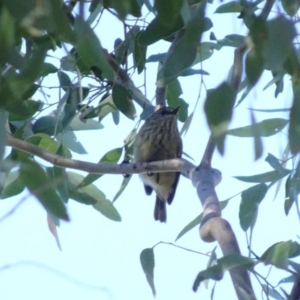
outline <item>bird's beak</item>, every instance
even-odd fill
[[[180,106],[176,108],[175,108],[172,113],[172,114],[176,115],[174,114],[177,114],[178,110],[179,112]]]

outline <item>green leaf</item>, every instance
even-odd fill
[[[295,37],[296,33],[293,21],[280,16],[267,22],[268,38],[263,52],[265,59],[265,68],[272,71],[276,72],[280,72],[282,69],[284,64],[287,59],[291,49],[293,48],[293,41]]]
[[[226,46],[233,47],[238,47],[244,44],[245,42],[246,37],[242,35],[236,34],[229,34],[231,35],[227,35],[221,40],[217,40],[218,45],[222,46],[222,47]]]
[[[297,0],[281,0],[281,2],[282,6],[287,14],[292,17],[296,14],[299,9],[300,5],[299,1]]]
[[[260,112],[272,113],[277,112],[288,112],[292,109],[288,108],[272,109],[259,109],[247,108],[250,110]]]
[[[131,99],[131,95],[129,91],[124,87],[123,86],[118,84],[114,84],[112,91],[112,95],[113,101],[116,107],[127,117],[132,120],[134,120],[136,113],[135,107]]]
[[[292,206],[295,201],[295,196],[294,198],[295,193],[294,192],[295,190],[293,186],[293,181],[291,177],[291,175],[289,175],[286,181],[285,188],[285,199],[284,206],[285,214],[288,215],[290,210]]]
[[[218,149],[222,155],[224,151],[224,142],[227,129],[232,117],[232,112],[235,100],[235,94],[231,87],[226,83],[222,83],[219,87],[207,91],[207,96],[204,107],[205,112],[208,124],[211,130],[212,134],[216,141]]]
[[[272,182],[277,181],[286,176],[289,174],[290,174],[291,170],[285,169],[283,170],[285,171],[280,172],[276,170],[268,172],[255,175],[251,176],[235,176],[233,177],[241,181],[252,183],[259,183]]]
[[[267,162],[276,170],[280,172],[284,172],[285,169],[283,167],[278,158],[277,158],[273,155],[269,153],[268,154],[268,155],[265,160]]]
[[[63,144],[66,147],[72,151],[73,151],[79,154],[87,154],[87,152],[81,143],[77,140],[76,136],[73,131],[69,130],[64,130],[56,136],[57,140]]]
[[[40,201],[44,208],[55,216],[66,221],[69,221],[69,217],[65,206],[56,192],[54,188],[52,183],[43,169],[35,162],[28,159],[21,164],[20,173],[21,179],[25,185],[34,196]]]
[[[102,1],[98,0],[92,0],[89,9],[90,13],[91,12],[87,19],[87,21],[90,25],[97,19],[103,8]]]
[[[166,57],[167,53],[162,53],[158,54],[151,55],[147,58],[146,62],[160,62],[164,61],[165,57]]]
[[[209,75],[209,73],[201,69],[198,70],[190,68],[188,68],[184,70],[179,73],[179,76],[183,76],[183,77],[187,76],[196,75]]]
[[[240,4],[241,2],[239,1],[232,1],[221,5],[216,9],[214,13],[234,13],[241,12],[243,8],[244,7]]]
[[[23,100],[22,103],[24,110],[21,110],[17,112],[11,113],[9,115],[9,121],[20,121],[29,119],[33,117],[36,113],[42,109],[44,103],[41,101],[27,100]]]
[[[81,188],[77,188],[79,184],[83,179],[84,177],[76,173],[72,172],[67,172],[68,178],[68,185],[70,196],[73,199],[81,203],[88,204],[92,204],[94,209],[98,211],[103,215],[108,218],[114,221],[121,221],[121,217],[116,209],[113,205],[111,201],[107,200],[105,194],[97,188],[94,184]]]
[[[300,84],[299,80],[294,80],[293,83],[293,89],[294,97],[292,106],[290,114],[289,135],[288,134],[289,142],[290,149],[292,153],[293,154],[297,154],[300,150],[300,117],[299,119],[300,111]]]
[[[58,152],[62,144],[53,139],[48,135],[46,134],[40,133],[38,134],[33,135],[26,139],[26,141],[39,147],[48,151],[52,153],[64,153],[62,154],[58,154],[61,155],[64,157],[71,158],[72,156],[71,152],[67,149],[64,146],[62,152]]]
[[[59,69],[53,65],[54,64],[44,62],[42,66],[40,71],[40,75],[38,76],[43,77],[45,77],[50,74],[53,73],[59,72],[58,71]]]
[[[158,76],[158,79],[163,79],[164,83],[168,83],[172,81],[178,77],[181,71],[193,65],[197,54],[197,50],[199,43],[202,34],[205,29],[204,17],[205,5],[206,1],[204,4],[199,5],[195,8],[185,25],[184,30],[182,35],[179,39],[174,45],[171,52],[168,52],[166,59],[164,60],[162,68]]]
[[[118,163],[123,151],[123,147],[119,147],[121,148],[116,148],[109,151],[102,157],[98,163],[103,163],[114,164]],[[88,174],[78,186],[78,188],[80,188],[86,186],[90,184],[104,175],[106,174]]]
[[[184,24],[181,15],[181,11],[183,0],[162,0],[154,2],[157,10],[157,15],[150,23],[146,28],[146,30],[141,33],[140,40],[140,44],[146,46],[152,44],[161,39],[167,38],[182,28]]]
[[[235,267],[238,267],[248,269],[253,268],[251,267],[255,264],[254,263],[251,258],[240,256],[242,255],[227,255],[217,260],[217,264],[211,267],[210,267],[203,271],[199,272],[194,282],[193,286],[193,290],[196,292],[201,282],[207,279],[220,280],[223,278],[223,273],[227,270],[229,270]]]
[[[63,202],[67,203],[69,199],[69,195],[67,183],[67,177],[65,169],[63,168],[58,167],[54,166],[55,167],[48,167],[47,166],[46,171],[53,184],[55,189],[63,201]],[[57,154],[61,155],[62,153],[62,148],[60,148]]]
[[[12,171],[7,174],[7,178],[5,180],[4,184],[0,197],[2,199],[8,198],[19,194],[23,191],[25,187],[23,182],[20,177],[19,171],[17,169],[16,171]]]
[[[110,80],[114,80],[114,72],[113,70],[107,61],[105,57],[104,51],[96,35],[87,22],[83,21],[79,16],[75,20],[74,30],[76,37],[76,50],[85,63],[90,67],[98,67],[102,72],[102,76]]]
[[[298,169],[296,169],[296,171],[287,178],[286,184],[286,188],[285,201],[284,205],[286,216],[288,213],[296,199],[296,201],[297,201],[299,193],[300,193],[300,173]]]
[[[192,112],[187,118],[181,129],[180,134],[181,136],[185,134],[188,130],[191,124],[193,117],[194,113]]]
[[[60,87],[65,91],[69,90],[68,89],[72,84],[70,77],[64,72],[63,71],[59,71],[58,73],[57,71],[58,80],[59,78]]]
[[[249,83],[254,86],[256,84],[260,77],[263,71],[264,67],[264,58],[261,52],[260,52],[253,49],[247,53],[246,58],[245,65],[247,78]]]
[[[44,133],[50,135],[48,136],[53,136],[55,132],[56,124],[56,118],[53,116],[43,116],[38,119],[35,122],[32,126],[32,130],[34,134],[40,133]],[[61,125],[57,127],[60,129],[61,127]]]
[[[0,18],[0,52],[1,54],[0,59],[0,63],[1,69],[3,65],[4,65],[9,61],[15,51],[14,49],[15,43],[15,30],[14,19],[11,15],[9,11],[4,7],[3,6],[1,11]]]
[[[261,285],[264,291],[268,296],[273,298],[277,300],[285,300],[285,298],[281,296],[281,294],[274,289],[271,285],[261,284],[263,285]],[[294,276],[293,277],[294,279]]]
[[[285,72],[283,71],[279,72],[272,72],[273,78],[263,89],[263,91],[267,89],[269,87],[274,84],[276,85],[275,94],[275,98],[283,91],[284,83],[283,78],[285,74]],[[284,111],[288,111],[291,109],[285,108],[281,110]],[[271,108],[270,110],[265,109],[267,110],[264,111],[268,112],[272,112]],[[277,110],[280,111],[280,109],[274,109],[275,112]],[[259,109],[258,111],[260,111]]]
[[[127,186],[132,177],[133,176],[125,176],[118,191],[114,197],[112,201],[114,203],[123,192]]]
[[[300,246],[297,242],[287,241],[286,242],[282,242],[276,243],[267,249],[260,258],[260,260],[264,262],[267,266],[267,264],[271,264],[277,267],[278,268],[287,269],[288,263],[288,259],[300,255]]]
[[[0,163],[1,165],[5,152],[7,135],[6,125],[8,120],[8,114],[5,110],[1,109],[0,110]],[[1,166],[1,171],[3,171],[2,167]]]
[[[254,137],[257,132],[260,136],[267,137],[271,136],[279,132],[287,125],[289,121],[285,119],[278,118],[274,118],[272,119],[268,119],[248,126],[227,130],[226,134],[235,136],[240,137]]]
[[[133,54],[134,64],[138,71],[138,74],[140,74],[144,69],[146,61],[146,57],[147,47],[140,44],[139,40],[141,33],[140,31],[136,36],[134,43],[134,50]]]
[[[140,261],[147,280],[150,287],[155,298],[156,292],[154,284],[154,271],[155,263],[154,256],[154,252],[152,248],[147,248],[143,250],[140,255]]]
[[[103,4],[105,8],[110,8],[115,9],[117,13],[119,18],[123,21],[129,13],[130,14],[138,18],[141,17],[141,6],[140,6],[138,1],[136,0],[121,0],[123,1],[115,0],[103,0]]]
[[[71,122],[69,126],[72,131],[94,130],[103,129],[104,127],[102,124],[96,121],[91,119],[87,119],[83,121],[80,119],[79,115],[75,115]]]
[[[178,114],[178,117],[179,121],[184,122],[186,121],[188,113],[188,103],[186,103],[183,99],[178,97],[182,94],[182,90],[179,82],[176,78],[176,80],[168,84],[166,93],[167,97],[168,105],[175,108],[180,107]]]
[[[198,216],[187,225],[183,228],[177,236],[175,240],[176,241],[192,229],[200,224],[202,220],[203,213],[202,213]],[[222,211],[225,207],[226,207],[228,203],[231,198],[228,199],[223,201],[220,201],[220,206]]]
[[[78,185],[83,178],[84,177],[76,173],[71,172],[67,172],[67,184],[69,196],[72,199],[80,203],[87,205],[92,205],[97,203],[97,199],[96,199],[87,192],[86,192],[84,188],[80,189],[79,191],[78,186]]]
[[[85,115],[85,118],[94,118],[98,116],[100,118],[99,122],[100,121],[106,116],[110,113],[117,110],[117,109],[113,101],[112,95],[108,95],[105,99],[100,102],[98,106],[90,111],[89,113]]]
[[[268,188],[266,184],[262,183],[255,186],[251,187],[246,190],[242,192],[241,198],[242,198],[240,206],[239,215],[240,223],[241,227],[244,231],[248,230],[250,226],[253,227],[255,223],[258,211],[258,206],[265,196],[268,190]]]

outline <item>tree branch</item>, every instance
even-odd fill
[[[92,163],[79,160],[65,158],[60,156],[56,154],[51,153],[41,148],[31,144],[25,141],[7,135],[7,145],[20,150],[34,155],[56,166],[66,168],[75,169],[92,173],[119,174],[135,174],[151,172],[171,172],[178,171],[188,176],[191,169],[195,166],[188,161],[183,159],[175,159],[145,163],[125,164],[104,164]]]

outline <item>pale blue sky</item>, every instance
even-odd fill
[[[0,268],[8,264],[8,268],[0,272],[0,297],[5,300],[26,299],[34,300],[63,299],[113,299],[118,300],[135,299],[152,300],[152,295],[139,261],[140,252],[145,248],[152,247],[159,241],[173,242],[181,229],[203,211],[192,184],[185,178],[181,177],[174,203],[167,208],[168,220],[166,224],[161,224],[153,220],[154,196],[147,197],[138,176],[133,176],[131,183],[115,204],[122,217],[122,222],[114,222],[107,219],[91,207],[79,204],[71,200],[68,207],[71,218],[71,223],[62,223],[58,230],[62,251],[58,250],[56,244],[47,227],[46,213],[39,203],[31,196],[8,218],[0,224],[1,255]],[[192,292],[192,284],[198,272],[205,269],[208,258],[167,245],[158,245],[155,249],[156,266],[154,270],[157,300],[174,299],[209,299],[213,281],[207,290],[202,284],[197,293]],[[216,190],[221,201],[251,186],[236,180],[231,176],[242,175],[250,175],[271,170],[270,166],[264,160],[268,152],[280,158],[286,145],[286,137],[282,133],[264,140],[264,153],[261,159],[254,163],[253,144],[252,139],[240,139],[229,136],[226,141],[226,154],[222,157],[216,153],[213,162],[214,167],[220,169],[223,174],[223,180]],[[286,218],[283,211],[284,195],[284,182],[277,197],[273,202],[275,188],[271,189],[261,205],[253,239],[253,250],[259,255],[275,242],[291,239],[295,240],[300,228],[294,207]],[[77,135],[80,141],[88,151],[88,155],[72,157],[87,161],[96,162],[109,150],[123,145],[123,140],[136,123],[122,116],[119,127],[114,125],[110,116],[104,119],[105,130],[85,132]],[[291,87],[289,77],[285,81],[285,93],[274,100],[274,85],[262,93],[262,89],[272,77],[267,72],[248,97],[235,111],[231,128],[250,125],[249,107],[258,108],[274,108],[289,107],[291,102]],[[183,139],[185,151],[198,163],[204,150],[209,134],[203,110],[204,89],[202,89],[201,99],[196,110],[194,120],[187,134]],[[203,77],[207,88],[213,88],[226,78],[233,59],[234,48],[226,47],[213,55],[212,59],[203,63],[203,69],[209,72],[210,76]],[[97,29],[103,46],[111,51],[115,38],[122,37],[122,24],[105,14]],[[212,15],[214,26],[213,31],[219,39],[230,33],[246,34],[239,19],[218,15]],[[231,200],[223,215],[231,224],[238,238],[243,255],[248,255],[245,236],[239,224],[238,215],[240,196]],[[198,229],[194,229],[179,240],[177,245],[205,253],[211,251],[217,243],[206,244],[199,239]],[[193,110],[199,90],[200,79],[197,75],[181,79],[184,93],[182,97],[190,104],[189,113]],[[95,183],[105,194],[111,200],[121,184],[122,176],[106,175]],[[217,285],[214,299],[236,299],[228,273]],[[30,264],[15,266],[16,262],[32,261],[46,265],[83,283],[93,286],[89,287],[72,282],[56,274]],[[147,64],[147,98],[152,99],[155,93],[156,64]],[[20,198],[18,197],[0,201],[1,216],[5,214]],[[169,45],[163,42],[149,48],[147,55],[164,52]],[[272,117],[288,118],[287,113],[270,114],[256,113],[257,121]],[[275,285],[284,275],[274,269],[271,273],[270,280]],[[132,77],[138,87],[143,81],[143,75]],[[251,278],[259,298],[261,294],[256,279]],[[58,91],[49,89],[48,93],[54,98],[58,98]],[[267,274],[269,268],[259,267],[263,275]],[[108,33],[107,24],[112,24]],[[286,285],[288,292],[291,285]],[[28,195],[26,191],[21,197]],[[217,257],[221,257],[219,249]],[[214,11],[215,6],[208,11]],[[209,40],[205,34],[204,40]]]

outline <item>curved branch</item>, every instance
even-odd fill
[[[51,153],[43,149],[29,143],[25,141],[7,135],[6,145],[34,155],[56,166],[66,168],[75,169],[92,173],[119,174],[135,174],[151,172],[151,173],[158,172],[164,172],[179,171],[188,176],[189,172],[195,166],[188,161],[183,159],[175,159],[145,163],[125,164],[103,164],[93,163],[72,159],[65,158],[56,154]]]

